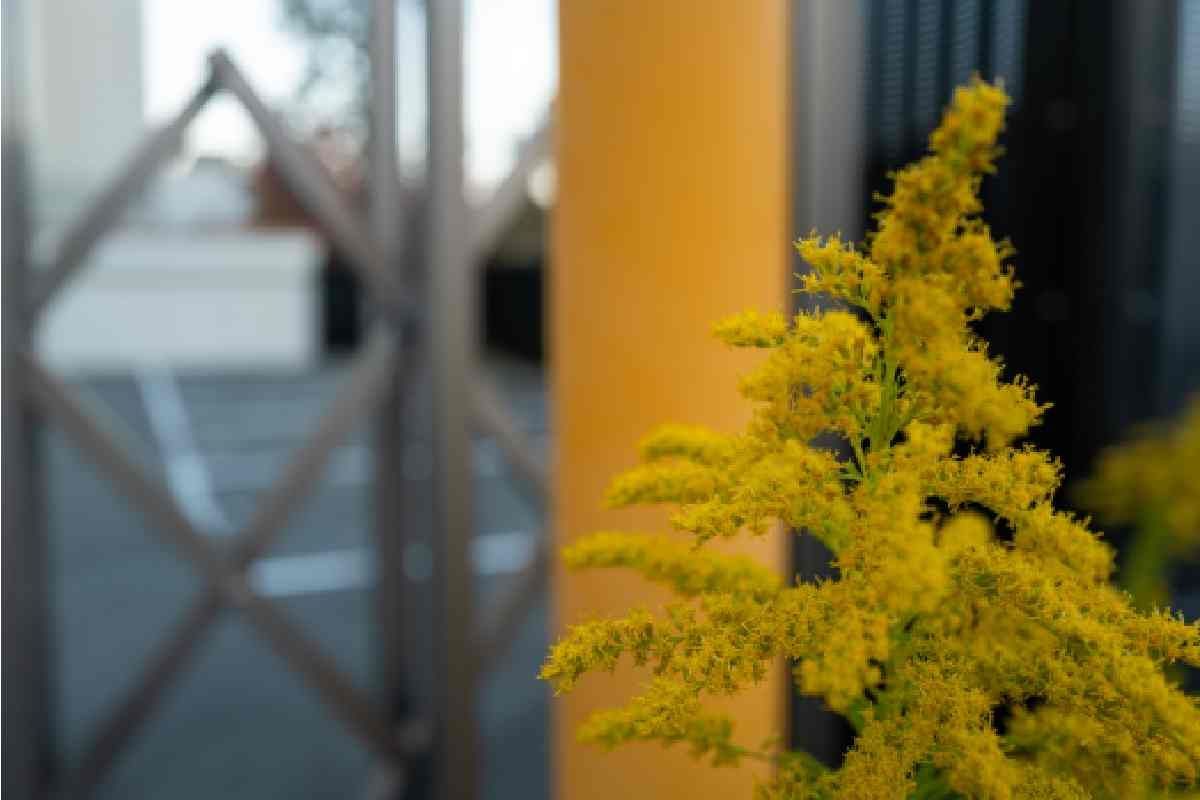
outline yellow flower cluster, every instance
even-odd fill
[[[991,359],[966,324],[990,310],[1008,309],[1016,284],[1006,261],[1013,249],[1005,242],[995,243],[986,225],[973,215],[981,211],[978,194],[982,174],[992,171],[1007,98],[1000,87],[977,82],[957,90],[940,126],[930,138],[930,155],[894,174],[894,188],[877,217],[878,224],[864,255],[835,237],[823,242],[814,234],[797,245],[812,267],[812,277],[805,276],[802,291],[828,293],[864,310],[886,336],[883,383],[889,382],[900,362],[905,366],[906,410],[929,420],[951,423],[968,436],[986,438],[990,446],[1001,447],[1023,434],[1042,412],[1024,382],[1000,382],[1001,364]]]
[[[681,744],[723,766],[758,757],[775,763],[775,779],[757,789],[760,799],[953,797],[1030,798],[1126,797],[1195,786],[1200,778],[1200,708],[1165,677],[1170,663],[1200,664],[1200,628],[1166,612],[1142,613],[1109,584],[1112,553],[1084,523],[1052,507],[1061,467],[1044,452],[1012,446],[1042,412],[1025,382],[1005,383],[968,326],[984,311],[1007,308],[1014,285],[1004,246],[977,220],[980,178],[991,170],[1007,100],[1001,88],[978,81],[957,91],[925,159],[897,174],[867,249],[813,236],[797,245],[813,268],[801,291],[828,293],[851,309],[801,314],[788,323],[780,314],[743,313],[716,325],[715,335],[730,346],[765,348],[765,358],[739,387],[755,408],[747,430],[735,435],[676,425],[662,428],[641,443],[642,463],[615,481],[607,499],[614,505],[652,502],[678,505],[671,523],[694,542],[607,532],[583,538],[565,551],[571,568],[627,567],[673,589],[680,599],[655,613],[645,610],[573,626],[552,649],[540,674],[561,693],[590,671],[613,669],[623,656],[654,671],[653,681],[624,708],[601,712],[583,726],[582,738],[609,748],[633,740]],[[735,694],[763,678],[781,657],[791,666],[798,691],[817,696],[852,722],[858,733],[840,768],[828,769],[801,752],[738,745],[732,722],[704,709],[706,696]],[[716,553],[702,545],[711,538],[760,533],[778,521],[822,540],[833,554],[834,579],[789,584],[745,558]],[[985,443],[987,448],[956,450],[959,441]]]
[[[681,684],[666,680],[656,680],[625,708],[601,712],[588,719],[579,732],[579,739],[610,749],[629,741],[656,741],[668,745],[684,742],[690,746],[691,753],[697,757],[711,756],[714,766],[736,764],[748,752],[731,741],[733,727],[728,718],[703,712],[698,699]]]
[[[779,577],[748,558],[723,556],[662,537],[613,532],[594,534],[563,550],[563,558],[568,568],[624,567],[638,571],[649,580],[665,584],[684,598],[712,592],[743,593],[764,600],[777,594],[782,586]]]

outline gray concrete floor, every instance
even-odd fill
[[[207,635],[195,660],[111,772],[98,795],[105,798],[363,797],[373,768],[372,759],[245,622],[228,613]],[[56,430],[46,434],[47,520],[51,546],[55,622],[58,747],[67,765],[78,758],[95,724],[137,679],[142,663],[201,587],[193,572],[155,539],[142,520]],[[110,376],[74,382],[76,387],[125,425],[141,461],[162,475],[194,517],[216,536],[227,535],[247,519],[257,498],[308,431],[335,391],[342,367],[334,366],[314,374],[276,377],[150,374]],[[321,487],[273,548],[258,576],[290,617],[329,653],[360,687],[371,687],[375,635],[369,606],[369,439],[362,429],[336,454]],[[545,603],[531,614],[505,661],[489,670],[482,690],[483,798],[548,797],[547,692],[534,678],[546,645]],[[509,472],[494,442],[476,440],[476,486],[480,602],[485,604],[510,581],[542,523],[539,510]],[[537,369],[491,358],[487,366],[532,437],[546,444],[547,424],[543,382]],[[428,528],[427,410],[418,402],[410,411],[405,490],[417,529]],[[428,701],[433,678],[425,650],[411,653],[413,701],[419,708]],[[427,600],[417,600],[406,617],[416,641],[432,636]],[[412,576],[418,599],[423,591],[420,568]]]

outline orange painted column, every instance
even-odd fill
[[[560,86],[557,110],[558,201],[553,223],[549,300],[556,490],[553,527],[560,545],[593,530],[667,531],[666,510],[603,511],[600,501],[609,479],[635,461],[636,443],[651,427],[666,421],[698,423],[733,432],[747,421],[749,408],[736,392],[737,379],[757,356],[725,350],[708,335],[715,319],[746,308],[788,309],[790,251],[787,126],[787,4],[781,0],[653,0],[564,0],[560,4]],[[614,674],[589,675],[573,693],[553,700],[555,796],[572,800],[658,798],[748,797],[754,778],[744,770],[717,769],[693,761],[682,748],[635,744],[609,754],[576,742],[575,729],[591,711],[624,703],[649,677],[627,665]],[[637,605],[655,609],[667,596],[635,576],[616,571],[568,574],[557,568],[553,592],[555,631],[583,619],[622,613]],[[780,673],[735,701],[739,741],[754,746],[785,729],[784,674]],[[747,544],[763,562],[784,568],[786,543],[780,534]]]

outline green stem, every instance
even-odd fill
[[[891,341],[893,324],[890,317],[885,316],[879,323],[882,342],[882,352],[877,373],[881,393],[879,409],[866,430],[869,451],[874,452],[885,450],[890,446],[900,427],[897,408],[899,389],[897,381],[898,364],[893,352]]]
[[[860,440],[851,438],[851,443],[857,464],[857,471],[862,480],[866,481],[868,471],[864,451]]]

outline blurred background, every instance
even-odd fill
[[[985,320],[980,329],[1012,373],[1027,374],[1053,406],[1031,440],[1061,457],[1069,486],[1136,423],[1175,416],[1200,385],[1200,8],[1195,0],[818,0],[762,3],[535,0],[334,0],[4,0],[4,781],[12,796],[180,797],[587,797],[644,791],[637,760],[581,754],[535,675],[554,628],[596,608],[629,606],[633,584],[547,582],[547,552],[593,522],[605,476],[631,459],[638,431],[661,418],[736,424],[744,412],[705,404],[737,366],[712,360],[706,323],[742,304],[791,305],[792,238],[815,228],[861,237],[889,171],[918,156],[952,89],[974,73],[1002,78],[1014,100],[999,175],[986,183],[987,221],[1014,243],[1021,288],[1012,312]],[[818,709],[789,697],[782,684],[770,687],[761,722],[781,722],[795,741],[835,759],[848,734]],[[1200,616],[1200,558],[1171,564],[1172,603],[1190,619]],[[263,545],[231,570],[266,607],[245,603],[203,552],[239,557],[247,527]],[[766,553],[781,568],[817,572],[823,557],[803,543]],[[670,793],[706,786],[705,772],[680,755]]]

